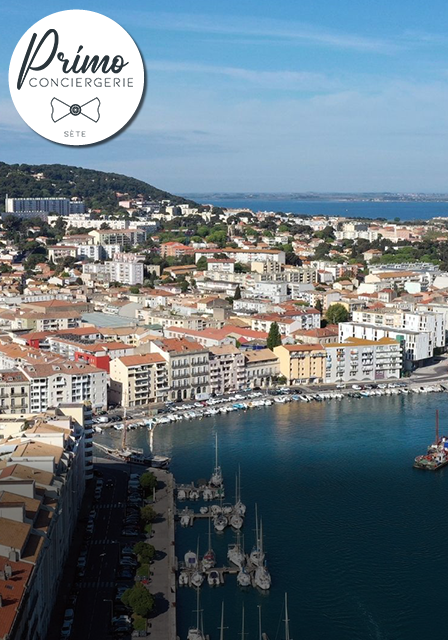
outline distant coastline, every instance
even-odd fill
[[[257,201],[261,200],[272,201],[321,202],[370,202],[374,203],[389,202],[400,202],[404,203],[419,202],[427,202],[448,203],[448,194],[444,193],[392,193],[388,192],[374,193],[365,192],[361,193],[316,193],[312,192],[308,193],[282,192],[278,193],[272,192],[196,192],[183,194],[186,197],[194,197],[200,200],[207,198],[215,200],[238,200]]]
[[[336,194],[332,197],[328,194],[308,194],[308,199],[298,199],[303,194],[264,194],[251,194],[198,193],[187,195],[198,202],[226,208],[245,208],[255,211],[269,211],[291,213],[301,216],[335,216],[340,217],[391,220],[398,218],[403,222],[410,221],[427,221],[435,217],[448,217],[448,194],[421,194],[420,199],[414,193],[414,199],[405,199],[405,194],[401,194],[400,199],[398,194],[373,194],[376,196],[365,194]]]

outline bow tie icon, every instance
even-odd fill
[[[100,115],[99,109],[100,101],[97,97],[82,105],[76,104],[70,105],[54,97],[51,101],[51,106],[52,110],[51,117],[55,123],[69,115],[77,116],[81,114],[94,122],[98,122]]]

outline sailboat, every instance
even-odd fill
[[[232,515],[230,516],[229,523],[233,528],[238,530],[242,528],[245,519],[243,519],[246,507],[241,502],[239,495],[239,491],[238,474],[236,477],[236,491],[235,504],[232,510]]]
[[[199,589],[197,589],[197,607],[196,612],[197,616],[196,621],[196,627],[190,627],[189,632],[188,630],[187,640],[205,640],[204,634],[202,628],[202,624],[200,624],[200,617],[199,594]]]
[[[202,566],[205,571],[214,567],[216,562],[216,558],[214,550],[212,549],[211,540],[211,518],[208,518],[208,549],[203,558],[202,562]]]
[[[197,546],[197,550],[196,557],[197,559],[195,571],[193,573],[191,579],[191,583],[194,587],[199,588],[202,584],[204,580],[204,574],[200,571],[199,554],[199,537],[198,539]]]
[[[269,572],[264,561],[263,542],[262,522],[260,522],[260,533],[259,558],[263,558],[256,568],[254,579],[255,585],[259,588],[263,590],[268,590],[271,585],[271,577]]]
[[[230,545],[228,549],[227,556],[228,560],[241,569],[243,568],[245,561],[245,555],[240,542],[240,534],[241,533],[237,532],[237,540],[235,544]]]
[[[223,479],[222,472],[221,468],[218,463],[218,437],[216,433],[215,438],[215,465],[213,473],[210,480],[210,485],[217,488],[222,487],[223,483]]]
[[[241,570],[238,572],[237,577],[237,584],[241,587],[249,587],[251,584],[251,577],[246,567],[243,566]]]
[[[241,500],[241,472],[239,467],[237,479],[237,483],[236,502],[234,508],[234,512],[244,518],[246,511],[246,506]]]
[[[198,555],[190,550],[185,553],[184,557],[185,565],[187,569],[196,569],[198,564]]]
[[[254,546],[250,554],[250,560],[253,565],[258,566],[262,565],[264,560],[264,553],[262,547],[262,542],[260,542],[259,532],[258,513],[257,503],[255,506],[256,526],[256,541]]]

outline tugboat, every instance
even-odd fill
[[[447,465],[448,465],[448,436],[439,437],[439,413],[436,409],[436,437],[435,442],[428,447],[427,454],[418,456],[415,458],[413,466],[418,469],[433,471],[435,471]]]

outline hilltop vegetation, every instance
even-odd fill
[[[3,211],[4,200],[7,193],[11,197],[79,197],[85,199],[87,207],[109,211],[117,210],[118,206],[117,192],[127,194],[131,197],[136,197],[140,195],[149,200],[158,201],[169,199],[172,204],[178,204],[192,202],[159,189],[143,181],[122,175],[77,167],[57,164],[51,165],[37,165],[19,164],[11,165],[4,163],[0,163],[0,205]]]

